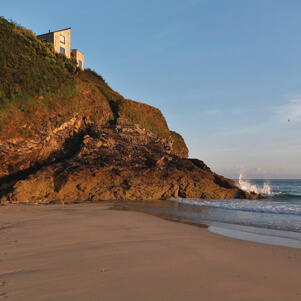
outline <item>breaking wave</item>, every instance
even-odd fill
[[[267,201],[260,201],[256,200],[252,201],[244,200],[212,200],[190,199],[173,199],[173,201],[184,204],[197,206],[201,207],[214,208],[229,210],[235,210],[253,212],[269,213],[278,214],[301,215],[301,206],[298,204],[278,203]]]
[[[243,174],[241,173],[239,177],[238,183],[238,187],[243,190],[249,192],[253,192],[259,194],[268,196],[273,195],[270,184],[267,182],[264,183],[262,188],[257,186],[256,184],[252,184],[247,180],[243,179]]]

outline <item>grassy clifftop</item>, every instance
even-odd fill
[[[52,45],[42,42],[34,35],[32,31],[0,17],[0,45],[0,140],[24,138],[28,139],[48,133],[73,117],[75,113],[89,118],[97,124],[105,124],[114,123],[117,118],[121,118],[125,124],[137,124],[146,129],[151,131],[157,136],[167,138],[172,137],[175,141],[174,153],[183,156],[187,156],[188,151],[182,136],[170,131],[167,124],[160,110],[145,104],[126,99],[121,95],[110,88],[101,76],[90,70],[80,71],[74,59],[67,59],[64,55],[55,53]]]
[[[159,109],[153,107],[143,103],[130,100],[125,98],[118,93],[111,89],[108,85],[102,78],[94,72],[90,70],[86,70],[85,72],[81,72],[79,76],[83,81],[91,82],[95,85],[101,94],[106,100],[110,106],[114,117],[116,120],[119,116],[125,124],[138,124],[142,127],[153,132],[155,134],[161,137],[167,138],[171,135],[166,121]]]
[[[33,32],[5,19],[0,17],[0,41],[1,39],[0,64],[1,79],[0,86],[0,96],[2,101],[9,102],[47,92],[55,92],[63,86],[75,84],[75,79],[72,75],[78,71],[76,64],[76,60],[69,60],[63,55],[55,53],[51,44],[44,43],[38,39]]]

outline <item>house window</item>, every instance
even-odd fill
[[[63,44],[65,44],[65,36],[61,35],[60,36],[60,42]]]
[[[82,68],[82,61],[80,59],[78,62],[80,68]]]
[[[66,54],[65,53],[65,49],[61,47],[60,48],[60,53]]]

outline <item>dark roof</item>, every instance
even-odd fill
[[[49,34],[57,32],[64,31],[72,28],[70,27],[65,29],[59,30],[58,30],[46,33],[38,35],[36,36],[40,36]]]

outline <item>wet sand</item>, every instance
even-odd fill
[[[136,212],[108,210],[109,204],[74,204],[72,205],[16,205],[0,206],[0,299],[7,300],[211,300],[301,300],[301,250],[297,249],[266,245],[232,239],[211,233],[204,229],[188,225],[173,222]]]

